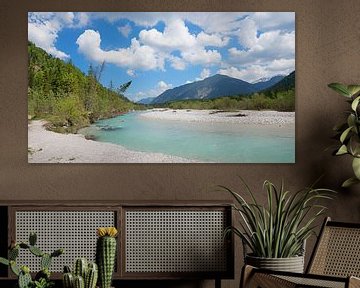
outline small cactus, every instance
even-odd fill
[[[51,253],[51,257],[57,257],[64,253],[64,250],[62,249],[59,249],[55,250],[55,251]]]
[[[85,284],[85,288],[95,288],[96,286],[97,281],[98,277],[98,267],[96,263],[89,263],[87,273],[86,271]]]
[[[64,273],[62,278],[63,282],[63,287],[66,288],[73,288],[74,284],[74,277],[72,273],[71,272],[67,272],[65,273]]]
[[[0,258],[0,263],[8,266],[10,263],[8,259],[1,257]]]
[[[114,269],[116,254],[116,241],[117,231],[115,227],[108,227],[104,228],[97,228],[97,234],[99,237],[97,241],[96,254],[96,259],[99,270],[99,280],[101,288],[110,288],[111,286],[112,276]]]
[[[10,266],[10,267],[12,271],[15,275],[19,276],[20,272],[21,272],[20,268],[19,268],[14,260],[12,260],[9,262]]]
[[[35,280],[39,280],[38,281],[42,279],[43,277],[43,279],[47,279],[47,280],[49,279],[51,274],[49,270],[50,269],[45,268],[41,270],[35,275]]]
[[[35,246],[37,241],[37,237],[36,233],[32,232],[31,232],[29,236],[29,243],[31,246]]]
[[[49,269],[52,261],[52,258],[50,254],[44,253],[42,257],[41,258],[41,264],[40,262],[41,269]]]
[[[9,260],[13,260],[15,261],[19,254],[19,246],[15,246],[15,247],[9,250],[8,253]]]
[[[32,283],[32,279],[30,273],[29,273],[30,271],[28,267],[27,266],[23,266],[19,275],[18,282],[18,284],[19,288],[28,288],[31,283]]]
[[[29,240],[29,244],[23,242],[17,243],[13,240],[11,242],[8,253],[8,259],[0,257],[0,263],[6,265],[10,266],[11,271],[18,277],[18,284],[19,288],[40,287],[39,285],[42,283],[47,285],[51,285],[50,278],[50,273],[49,269],[51,264],[52,258],[59,256],[63,253],[63,249],[59,249],[50,254],[45,253],[35,246],[37,237],[35,233],[30,233]],[[30,274],[30,270],[28,266],[22,266],[21,268],[17,265],[16,260],[19,254],[19,249],[29,250],[29,252],[38,257],[41,257],[41,264],[40,262],[41,270],[35,275],[35,281],[33,281]]]
[[[71,268],[70,267],[66,265],[65,267],[64,265],[63,273],[71,273]]]
[[[97,283],[98,275],[98,269],[96,264],[91,262],[92,263],[86,264],[88,263],[87,259],[83,258],[77,258],[74,264],[74,271],[72,274],[69,266],[64,266],[63,281],[63,288],[78,288],[77,285],[81,288],[84,284],[83,288],[95,288]]]
[[[84,280],[82,276],[75,276],[74,278],[73,287],[76,288],[85,288],[85,285]]]
[[[44,253],[37,247],[35,246],[30,246],[29,249],[30,252],[34,255],[38,257],[42,257]]]
[[[86,273],[88,267],[88,263],[86,258],[78,258],[75,262],[74,270],[74,274],[77,276],[81,276],[84,280],[85,279]]]

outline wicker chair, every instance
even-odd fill
[[[245,288],[262,287],[260,288],[289,287],[324,287],[339,288],[337,287],[351,288],[360,287],[360,248],[360,224],[354,224],[337,222],[333,222],[330,218],[326,218],[321,230],[321,232],[316,244],[308,266],[304,274],[286,272],[280,272],[260,269],[247,265],[243,268],[240,287]]]

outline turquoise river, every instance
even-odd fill
[[[154,152],[177,156],[202,162],[229,163],[295,163],[295,129],[293,124],[291,128],[274,125],[253,125],[221,123],[210,123],[147,119],[138,116],[142,112],[133,112],[113,118],[99,121],[91,126],[80,131],[84,135],[95,137],[96,141],[114,143],[135,151]]]

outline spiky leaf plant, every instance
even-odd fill
[[[338,83],[332,83],[327,86],[339,94],[347,98],[347,102],[350,104],[350,108],[347,112],[347,120],[343,123],[334,127],[334,131],[336,131],[339,141],[339,145],[333,155],[339,156],[349,154],[352,158],[352,168],[355,175],[343,182],[342,187],[348,187],[352,185],[360,183],[360,109],[359,105],[360,99],[360,85],[346,85]]]
[[[230,189],[224,186],[219,186],[230,193],[234,198],[237,203],[232,206],[240,215],[239,227],[230,227],[226,229],[225,234],[232,232],[241,238],[244,244],[248,246],[252,253],[252,256],[270,258],[285,258],[297,256],[302,254],[304,241],[314,232],[316,219],[325,213],[326,207],[318,204],[318,200],[331,199],[334,191],[327,189],[322,189],[306,188],[294,193],[285,190],[282,182],[280,189],[276,188],[274,184],[267,180],[263,184],[267,194],[267,201],[266,206],[260,204],[247,184],[241,179],[245,187],[246,194],[250,195],[251,201],[246,201],[244,197]]]

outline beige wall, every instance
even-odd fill
[[[325,148],[331,144],[332,126],[342,118],[345,106],[344,99],[328,90],[327,84],[334,81],[352,83],[360,83],[360,20],[360,4],[358,0],[228,0],[156,1],[150,0],[124,1],[120,0],[44,1],[35,0],[15,1],[0,1],[0,72],[0,200],[47,200],[51,199],[82,200],[98,199],[113,200],[215,200],[229,198],[224,194],[217,192],[210,188],[212,184],[221,184],[235,188],[240,185],[236,175],[243,176],[261,199],[265,199],[261,187],[263,180],[268,178],[278,184],[283,178],[289,189],[297,189],[309,184],[325,172],[321,185],[339,190],[338,199],[332,203],[328,213],[335,219],[346,221],[360,221],[360,186],[345,191],[339,188],[340,184],[351,172],[349,159],[332,157]],[[289,165],[253,164],[209,164],[149,165],[123,164],[63,165],[39,165],[27,163],[27,11],[71,11],[79,11],[271,11],[296,11],[296,164]],[[238,272],[236,281],[227,281],[225,287],[236,287],[239,277]],[[236,270],[240,269],[241,259],[238,259]]]

